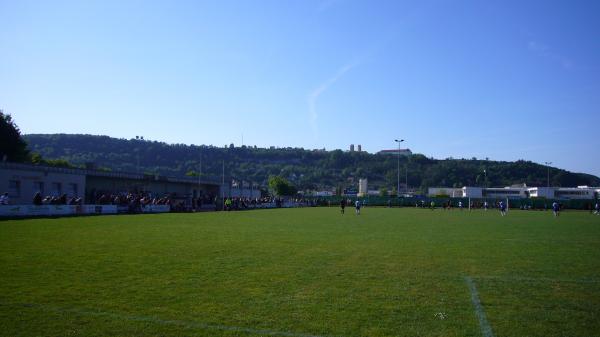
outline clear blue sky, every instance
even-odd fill
[[[130,138],[141,135],[148,139],[177,143],[223,145],[232,143],[245,145],[345,149],[353,142],[371,152],[395,147],[394,138],[402,137],[413,151],[437,158],[453,157],[548,161],[561,168],[600,175],[600,1],[390,1],[312,0],[162,1],[26,1],[0,0],[0,108],[12,115],[24,133],[88,133]]]

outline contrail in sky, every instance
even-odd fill
[[[318,118],[318,113],[316,109],[316,104],[320,96],[325,92],[336,82],[346,74],[346,73],[359,64],[359,62],[352,62],[341,67],[334,76],[323,82],[319,85],[316,89],[309,93],[308,97],[309,115],[309,120],[315,139],[317,136],[318,130],[318,126],[317,122]]]

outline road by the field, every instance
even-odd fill
[[[11,336],[457,336],[600,336],[600,217],[584,212],[564,212],[558,219],[543,211],[511,211],[506,218],[493,210],[487,211],[365,208],[358,217],[350,207],[343,216],[336,207],[216,213],[108,216],[0,221],[0,335]]]

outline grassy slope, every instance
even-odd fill
[[[472,276],[495,336],[590,336],[600,332],[600,218],[584,213],[565,213],[557,220],[548,213],[515,211],[503,219],[495,212],[442,211],[367,208],[359,218],[349,210],[342,217],[335,208],[271,210],[249,212],[88,217],[10,221],[0,222],[0,330],[4,335],[141,336],[172,335],[223,336],[267,335],[226,328],[234,327],[330,336],[480,336],[481,332],[464,277]]]

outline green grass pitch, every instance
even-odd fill
[[[337,207],[265,210],[243,212],[86,217],[0,221],[0,335],[5,336],[470,336],[600,336],[600,217],[584,212],[564,212],[558,219],[543,211],[512,211],[504,219],[495,211],[479,211],[367,208],[358,217],[350,207],[342,217]]]

